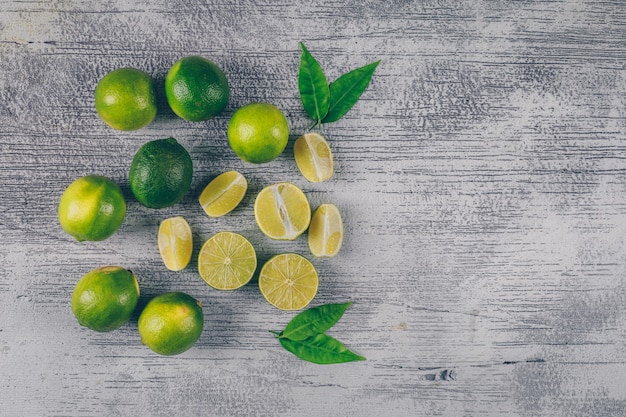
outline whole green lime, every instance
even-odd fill
[[[77,179],[66,188],[61,197],[58,208],[58,217],[63,230],[79,241],[98,241],[106,239],[116,232],[123,222],[126,212],[126,204],[120,187],[114,182],[106,177],[95,175],[89,175]]]
[[[162,355],[177,355],[191,348],[199,338],[204,326],[204,317],[201,303],[189,295],[181,292],[171,292],[157,296],[149,301],[141,313],[138,322],[138,329],[143,343],[155,352]]]
[[[142,205],[151,208],[162,208],[171,206],[180,201],[188,191],[192,182],[193,166],[191,158],[186,149],[173,138],[149,141],[139,149],[132,160],[129,175],[129,182],[132,193]]]
[[[165,85],[166,98],[172,110],[180,117],[189,121],[205,121],[219,114],[227,105],[230,92],[228,82],[224,73],[214,62],[199,56],[187,56],[179,60],[171,67],[166,76]]]
[[[102,120],[112,128],[125,131],[136,130],[146,126],[153,120],[157,112],[156,96],[154,83],[151,77],[143,71],[133,68],[121,68],[110,72],[100,80],[95,90],[95,108]]]
[[[118,266],[106,266],[91,271],[82,277],[76,285],[73,292],[71,302],[72,310],[80,325],[96,331],[103,332],[111,331],[120,327],[129,320],[138,302],[140,292],[137,280],[131,271]]]
[[[287,144],[289,136],[289,129],[287,121],[281,110],[269,103],[251,103],[235,111],[229,122],[227,133],[230,147],[243,161],[254,163],[264,163],[274,160],[283,152]]]

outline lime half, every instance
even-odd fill
[[[256,269],[257,263],[256,253],[251,243],[244,236],[231,232],[220,232],[208,239],[201,248],[198,259],[198,271],[205,282],[213,288],[221,290],[233,290],[242,287],[250,281]]]
[[[259,287],[261,292],[267,301],[274,306],[282,310],[296,310],[301,309],[308,305],[313,299],[317,293],[318,285],[318,274],[312,263],[302,256],[294,253],[285,253],[273,257],[264,264],[259,275]]]
[[[309,225],[311,217],[311,212],[309,203],[305,195],[300,188],[290,183],[284,182],[271,185],[266,187],[259,192],[255,201],[254,212],[256,221],[259,227],[264,234],[273,239],[280,240],[294,240],[304,232]]]

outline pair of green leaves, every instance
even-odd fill
[[[325,75],[320,65],[307,49],[304,44],[300,43],[302,52],[298,77],[298,81],[301,99],[305,110],[310,117],[316,121],[315,125],[337,121],[347,113],[354,105],[368,86],[375,70],[380,60],[342,75],[335,81],[329,84]]]
[[[287,350],[303,360],[318,364],[333,364],[364,360],[365,358],[352,352],[336,339],[325,334],[343,315],[352,302],[340,304],[328,304],[306,310],[295,316],[288,324],[282,332],[271,332],[276,334],[282,346]]]

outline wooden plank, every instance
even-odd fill
[[[262,0],[234,2],[196,1],[25,2],[6,0],[0,10],[0,225],[3,238],[0,248],[0,413],[4,416],[163,416],[167,415],[292,416],[622,416],[626,414],[626,239],[626,70],[626,9],[621,1],[425,1],[276,3]],[[302,187],[314,206],[331,201],[342,210],[347,234],[339,257],[328,260],[312,259],[322,278],[315,304],[353,300],[354,304],[331,332],[368,361],[335,366],[319,366],[303,362],[284,351],[269,330],[281,330],[295,313],[277,311],[262,299],[256,281],[233,293],[214,292],[199,278],[195,265],[177,274],[164,269],[156,247],[156,230],[162,218],[183,214],[192,226],[198,252],[201,243],[218,230],[236,230],[251,240],[262,262],[278,252],[294,251],[311,258],[304,237],[292,242],[271,242],[258,230],[253,217],[254,195],[265,185],[286,179]],[[285,110],[294,138],[311,126],[299,102],[297,83],[300,41],[304,41],[332,80],[349,70],[382,58],[370,87],[344,119],[323,127],[335,155],[336,173],[329,183],[310,184],[297,172],[291,143],[279,160],[260,166],[242,163],[227,146],[225,130],[234,109],[251,101],[270,101]],[[68,303],[77,279],[92,268],[114,263],[133,269],[140,281],[143,303],[158,293],[180,289],[202,300],[208,325],[196,347],[176,358],[157,357],[139,342],[136,316],[120,330],[102,335],[78,327]],[[189,123],[175,117],[161,95],[159,114],[151,126],[136,132],[114,132],[99,120],[93,108],[93,90],[104,73],[124,65],[142,68],[162,84],[169,65],[188,54],[201,54],[219,63],[229,77],[232,93],[227,111],[209,122]],[[104,242],[76,243],[57,224],[56,207],[63,189],[77,177],[91,173],[106,175],[121,184],[128,201],[128,215],[120,231]],[[127,175],[133,154],[145,141],[174,135],[191,153],[195,171],[191,190],[180,205],[158,211],[141,207],[129,191]],[[251,189],[239,208],[221,220],[207,218],[196,201],[200,191],[216,175],[233,168],[247,176]]]

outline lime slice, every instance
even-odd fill
[[[313,132],[304,134],[297,139],[294,144],[294,155],[297,166],[305,178],[312,182],[320,182],[328,180],[332,177],[334,170],[333,156],[329,145],[323,136],[317,133]]]
[[[167,269],[174,271],[179,271],[185,268],[189,264],[193,250],[193,241],[191,228],[187,222],[183,217],[177,216],[162,221],[159,227],[158,234],[158,246],[160,254]]]
[[[285,253],[273,257],[266,262],[261,270],[259,278],[259,287],[261,292],[267,301],[274,306],[282,310],[296,310],[301,309],[308,305],[316,295],[318,287],[318,274],[311,262],[302,256],[294,253]]]
[[[258,195],[255,201],[254,211],[257,224],[263,233],[272,239],[281,240],[294,240],[304,232],[309,225],[311,216],[310,206],[308,201],[301,189],[290,183],[283,182],[271,185],[264,188]]]
[[[213,217],[221,217],[236,208],[243,198],[247,190],[247,182],[244,176],[236,171],[229,171],[221,174],[212,180],[204,189],[200,195],[199,202],[202,207],[208,216]]]
[[[308,232],[308,243],[312,254],[317,257],[333,257],[337,255],[342,245],[344,230],[341,215],[337,207],[333,204],[327,203],[319,206],[313,214]]]
[[[219,232],[207,240],[201,248],[198,259],[198,270],[200,275],[207,284],[218,290],[233,290],[242,287],[250,281],[256,269],[257,263],[256,253],[253,246],[245,237],[233,232]]]

